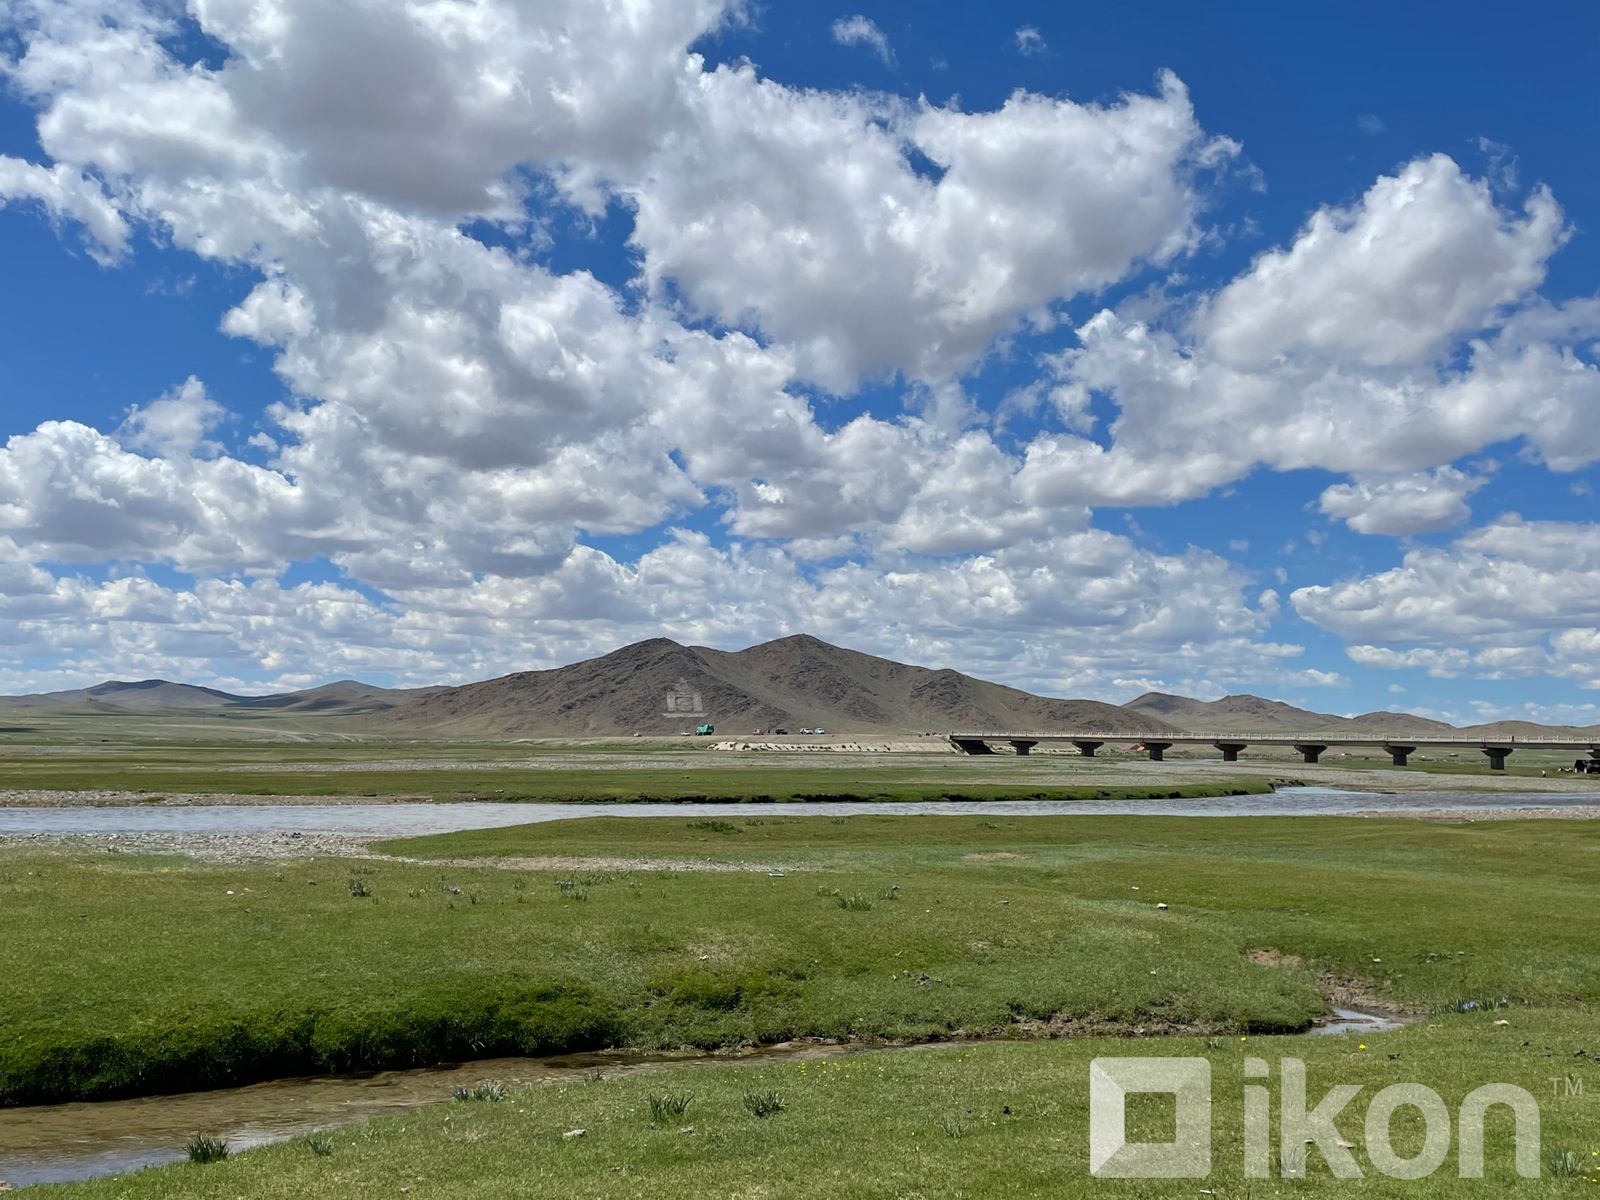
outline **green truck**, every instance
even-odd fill
[[[696,727],[695,731],[696,735],[712,735],[715,731],[714,725],[710,723],[702,723]]]

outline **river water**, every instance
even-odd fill
[[[453,802],[449,803],[234,805],[0,808],[0,836],[95,834],[262,834],[291,830],[359,836],[412,836],[588,817],[717,816],[981,815],[1004,816],[1081,815],[1263,816],[1522,808],[1600,808],[1600,793],[1430,791],[1423,793],[1375,793],[1295,786],[1261,795],[1141,800],[1054,800],[903,802],[836,801],[800,802],[628,803]]]

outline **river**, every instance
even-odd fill
[[[127,834],[265,834],[291,830],[357,836],[412,836],[589,817],[734,816],[964,815],[1013,816],[1070,815],[1266,816],[1333,815],[1366,812],[1470,811],[1521,808],[1600,808],[1600,795],[1588,793],[1438,791],[1422,793],[1375,793],[1292,786],[1270,794],[1179,799],[1149,799],[886,802],[854,801],[667,803],[616,803],[480,802],[357,804],[140,805],[95,807],[0,807],[0,837]]]

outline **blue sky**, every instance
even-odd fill
[[[1342,4],[808,5],[654,4],[626,23],[605,4],[358,5],[83,2],[15,4],[0,17],[0,434],[0,691],[25,691],[152,674],[255,690],[355,675],[381,682],[460,680],[559,663],[657,633],[728,648],[793,631],[1054,693],[1124,699],[1150,687],[1205,695],[1250,690],[1341,713],[1401,706],[1464,722],[1507,715],[1600,724],[1600,554],[1595,543],[1600,250],[1600,11],[1583,3],[1540,4],[1510,20],[1499,6]]]

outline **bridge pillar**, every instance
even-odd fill
[[[1328,748],[1325,744],[1294,744],[1295,749],[1302,753],[1303,761],[1308,764],[1315,764],[1319,762],[1320,754]]]
[[[1489,759],[1489,767],[1494,770],[1504,770],[1506,766],[1506,760],[1512,751],[1511,747],[1483,747],[1482,751]]]
[[[1409,745],[1401,745],[1386,743],[1383,748],[1390,753],[1393,765],[1399,767],[1407,766],[1410,754],[1414,753],[1417,747]]]
[[[1010,743],[1014,749],[1016,754],[1020,756],[1027,756],[1033,747],[1037,745],[1037,740],[1015,739],[1010,739]]]
[[[1247,747],[1247,742],[1228,742],[1218,741],[1213,743],[1216,748],[1222,752],[1224,762],[1237,762],[1241,751]]]
[[[973,755],[994,754],[994,750],[987,742],[981,739],[965,738],[951,738],[955,745],[966,754]]]
[[[1097,750],[1104,744],[1102,741],[1076,740],[1073,743],[1083,757],[1094,757]]]
[[[1148,754],[1150,761],[1155,762],[1164,761],[1164,752],[1173,745],[1169,742],[1153,742],[1145,741],[1143,745]]]

